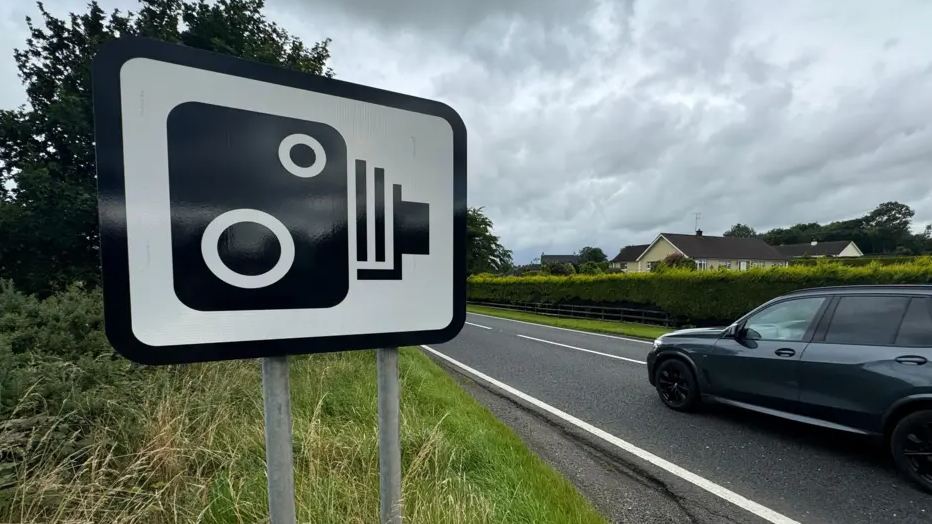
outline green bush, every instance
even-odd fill
[[[581,274],[596,275],[604,273],[604,271],[598,263],[592,262],[591,261],[585,263],[580,266],[578,273]]]
[[[560,276],[573,275],[577,273],[575,267],[569,263],[548,263],[542,265],[541,272],[548,275]]]
[[[789,265],[800,266],[814,266],[826,264],[834,264],[857,267],[866,266],[876,263],[883,265],[897,265],[917,263],[922,263],[923,260],[930,258],[927,256],[878,256],[876,257],[868,256],[862,257],[848,257],[826,258],[818,258],[808,257],[792,260]]]
[[[512,303],[525,302],[624,305],[632,304],[661,309],[672,315],[679,322],[722,322],[732,320],[768,300],[797,289],[837,285],[856,284],[932,283],[932,259],[925,257],[910,264],[888,265],[874,264],[862,267],[851,267],[838,264],[820,264],[814,267],[799,266],[741,271],[693,271],[673,268],[657,273],[641,273],[623,274],[486,278],[470,278],[468,286],[468,299],[479,301]]]
[[[76,286],[43,300],[17,292],[9,282],[0,281],[0,514],[4,508],[5,493],[9,494],[11,477],[21,463],[41,457],[45,460],[78,459],[94,440],[110,440],[106,429],[117,419],[128,436],[119,442],[130,442],[146,414],[138,412],[142,402],[140,385],[149,370],[116,356],[103,332],[102,300],[99,290],[88,291]]]
[[[670,269],[680,269],[692,271],[698,270],[695,260],[686,257],[678,253],[672,253],[652,266],[651,271],[656,273],[666,271]]]

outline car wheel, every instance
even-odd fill
[[[667,407],[679,411],[694,411],[699,405],[699,393],[696,379],[689,366],[679,359],[671,358],[661,362],[656,371],[655,378],[656,389],[662,401]]]
[[[932,410],[922,410],[911,414],[901,420],[894,429],[891,435],[890,444],[893,457],[900,472],[909,479],[926,491],[932,493]]]

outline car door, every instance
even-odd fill
[[[909,394],[932,391],[932,298],[922,296],[876,295],[844,295],[835,299],[824,321],[800,360],[800,401],[806,415],[866,432],[879,432],[882,415],[893,402]]]
[[[772,409],[791,412],[797,411],[799,394],[798,363],[829,300],[826,296],[792,297],[773,303],[753,313],[737,324],[736,333],[745,332],[745,336],[726,336],[718,340],[713,348],[707,352],[702,360],[703,373],[713,395]]]

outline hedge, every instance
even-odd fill
[[[475,276],[468,280],[468,300],[504,303],[560,303],[606,305],[636,305],[660,309],[670,314],[679,323],[729,322],[768,300],[794,290],[815,287],[854,284],[932,284],[932,259],[926,257],[911,264],[889,265],[874,264],[863,267],[853,267],[836,264],[821,264],[814,267],[800,266],[742,271],[693,271],[673,269],[658,273],[645,273],[596,275],[509,277]]]
[[[883,265],[895,265],[910,264],[927,257],[907,256],[888,256],[876,257],[867,256],[863,257],[848,257],[826,258],[804,258],[796,259],[790,262],[791,265],[812,266],[827,264],[836,264],[848,266],[866,266],[875,263]]]

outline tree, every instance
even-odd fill
[[[900,246],[908,250],[903,244],[909,242],[912,219],[915,213],[909,206],[896,202],[886,202],[877,206],[872,212],[865,216],[863,222],[865,228],[874,241],[874,249],[884,252],[896,251]]]
[[[758,234],[753,228],[749,226],[744,224],[739,223],[734,225],[722,235],[728,237],[751,238],[757,238]]]
[[[469,274],[488,273],[500,274],[509,272],[514,267],[511,251],[504,248],[500,243],[499,238],[492,233],[493,225],[492,221],[481,212],[483,208],[469,208],[467,216],[467,270]]]
[[[601,248],[588,246],[581,249],[578,254],[578,262],[580,266],[588,262],[592,262],[596,264],[606,262],[608,261],[608,257]]]
[[[0,277],[11,278],[22,291],[45,294],[66,288],[72,281],[83,281],[92,286],[99,282],[99,264],[96,183],[90,65],[99,45],[121,35],[140,35],[327,76],[334,74],[326,65],[329,58],[329,38],[308,47],[263,16],[264,0],[140,0],[138,13],[104,12],[96,2],[91,2],[83,14],[71,13],[65,20],[54,17],[39,3],[42,24],[26,19],[30,34],[23,49],[15,49],[14,57],[27,94],[28,104],[15,109],[0,111]]]

